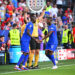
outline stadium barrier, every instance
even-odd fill
[[[58,50],[58,60],[66,60],[71,59],[75,59],[75,53],[72,51],[75,51],[75,49],[60,49],[62,50]]]
[[[0,51],[0,64],[5,64],[5,60],[4,62],[5,58],[5,52]]]
[[[9,53],[5,51],[0,51],[0,65],[5,64],[9,64]]]
[[[18,62],[21,55],[21,47],[19,46],[10,46],[9,52],[9,56],[10,60],[9,63],[17,63]]]

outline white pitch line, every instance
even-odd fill
[[[9,74],[18,72],[22,72],[31,71],[38,70],[42,70],[51,68],[52,67],[48,67],[39,69],[28,70],[18,71],[14,71],[10,72],[0,73],[0,74],[4,75],[2,74]],[[75,64],[70,64],[72,65],[67,65],[57,66],[59,67],[57,68],[62,67],[65,66],[63,67],[70,66],[75,65]]]

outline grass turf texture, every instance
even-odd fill
[[[65,60],[63,61],[59,61],[58,65],[58,69],[54,70],[51,69],[53,65],[51,62],[40,62],[39,65],[39,69],[33,69],[26,71],[17,71],[13,69],[14,67],[14,65],[0,65],[0,75],[75,75],[75,60]]]

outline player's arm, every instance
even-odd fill
[[[41,41],[45,39],[51,35],[53,31],[50,31]]]
[[[43,10],[43,11],[39,17],[39,21],[40,20],[44,17],[45,14],[45,10]]]
[[[30,31],[31,30],[27,29],[27,34],[33,39],[37,42],[38,42],[38,39],[36,39],[33,37],[32,36],[30,33]]]
[[[25,22],[28,23],[29,21],[27,18],[27,13],[25,13],[24,18]]]

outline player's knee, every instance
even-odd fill
[[[53,51],[46,50],[45,53],[46,57],[48,55],[53,55]]]
[[[46,57],[48,55],[48,51],[46,49],[45,53]]]
[[[49,54],[52,55],[53,55],[53,51],[50,51]]]
[[[39,54],[39,51],[36,51],[35,54]]]
[[[25,56],[30,54],[28,53],[23,52],[23,53]]]
[[[35,50],[32,50],[31,53],[35,54]]]

